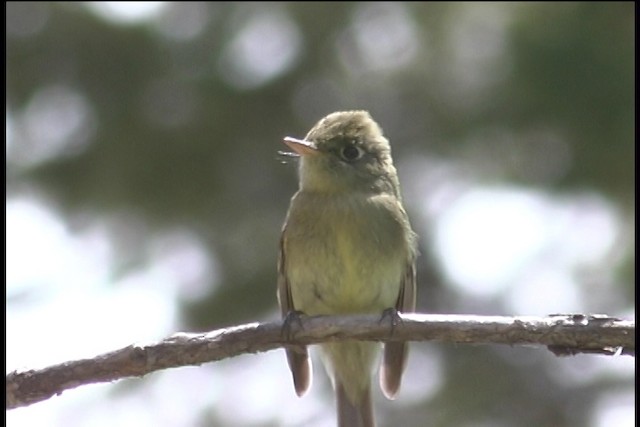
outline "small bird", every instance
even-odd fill
[[[398,176],[392,161],[390,146],[381,129],[366,111],[345,111],[330,114],[319,121],[302,140],[286,136],[283,142],[299,155],[299,189],[292,199],[282,231],[278,264],[278,300],[284,319],[296,312],[312,315],[381,314],[394,309],[400,312],[415,311],[416,288],[415,263],[417,255],[416,238],[402,204]],[[335,392],[339,427],[375,427],[371,396],[371,381],[380,346],[377,342],[347,341],[321,344],[321,357],[331,378]],[[379,377],[381,389],[387,398],[393,399],[398,392],[409,346],[406,342],[385,343]],[[301,396],[310,388],[312,371],[308,351],[304,345],[286,349],[296,393]]]

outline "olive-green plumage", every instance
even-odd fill
[[[385,309],[394,308],[404,313],[415,310],[415,266],[416,250],[415,237],[402,204],[397,174],[392,162],[390,147],[380,128],[365,110],[331,113],[315,125],[302,141],[287,137],[284,142],[300,155],[299,190],[294,196],[283,228],[278,269],[278,297],[283,317],[292,311],[300,311],[308,315],[349,314],[381,314]],[[369,427],[374,425],[370,385],[379,346],[376,342],[328,343],[321,346],[323,358],[336,390],[339,427]],[[380,374],[380,385],[385,395],[391,399],[397,393],[406,358],[407,343],[386,343]],[[286,350],[297,394],[301,395],[310,387],[311,369],[307,349],[301,347]]]

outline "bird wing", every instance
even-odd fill
[[[285,332],[289,331],[291,321],[298,315],[293,303],[289,281],[286,272],[286,225],[281,235],[278,263],[277,296],[282,316],[285,320],[283,328]],[[297,396],[302,396],[309,389],[311,381],[311,363],[309,357],[307,346],[289,346],[286,349],[288,363],[292,374],[295,389]]]
[[[408,350],[408,342],[389,342],[384,345],[384,351],[380,373],[380,386],[383,392],[388,399],[394,399],[400,387],[402,375],[406,364]],[[416,301],[416,285],[415,262],[411,261],[406,267],[395,307],[398,312],[406,313],[415,311]]]

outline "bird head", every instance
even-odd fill
[[[398,183],[397,174],[393,164],[389,142],[383,135],[382,130],[366,111],[345,111],[330,114],[319,121],[307,134],[304,139],[285,137],[284,142],[301,157],[300,166],[300,190],[334,193],[345,192],[357,192],[390,193],[398,196]]]

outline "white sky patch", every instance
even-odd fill
[[[30,199],[24,198],[14,198],[6,201],[6,257],[7,269],[6,273],[8,308],[12,309],[12,298],[21,298],[26,295],[39,301],[73,290],[81,292],[87,289],[98,287],[104,284],[106,280],[108,260],[110,256],[106,247],[99,242],[99,236],[85,235],[85,245],[80,244],[80,240],[72,238],[59,218],[44,206]],[[73,272],[73,280],[69,280],[69,272]]]
[[[152,262],[143,273],[152,278],[148,283],[165,283],[170,292],[177,292],[179,298],[191,301],[196,301],[206,295],[211,290],[207,287],[219,279],[219,265],[211,264],[211,260],[216,258],[207,256],[207,249],[194,233],[187,230],[177,230],[153,238],[150,243],[151,256]]]
[[[127,278],[127,283],[116,285],[108,281],[113,256],[105,231],[97,227],[84,232],[72,234],[61,219],[44,205],[32,198],[13,198],[6,201],[7,302],[6,307],[6,371],[39,368],[69,360],[90,357],[137,342],[155,341],[175,331],[176,321],[175,289],[161,282],[171,281],[153,274]],[[73,390],[31,407],[7,412],[7,426],[70,425],[90,425],[69,422],[80,409],[90,405],[103,405],[106,394],[112,385],[92,385]],[[156,281],[141,280],[150,277]],[[146,425],[159,425],[151,422]]]
[[[588,195],[562,199],[552,199],[542,193],[511,187],[471,188],[460,195],[436,215],[434,241],[436,253],[452,283],[463,292],[482,297],[488,297],[505,294],[508,306],[517,314],[536,315],[577,310],[584,306],[575,272],[588,265],[594,268],[605,264],[608,255],[612,250],[621,227],[614,208],[603,199]]]
[[[392,2],[375,2],[373,3],[360,3],[355,10],[352,24],[344,37],[338,39],[336,47],[341,59],[348,69],[355,72],[372,71],[393,71],[405,67],[415,59],[420,51],[419,35],[411,17],[402,3]]]
[[[514,315],[532,315],[543,316],[553,313],[570,313],[582,311],[584,306],[583,300],[579,291],[579,285],[573,278],[569,266],[563,265],[544,265],[540,263],[532,263],[530,268],[525,268],[506,293],[507,303],[510,309],[510,313]]]
[[[223,362],[220,366],[227,375],[217,384],[217,393],[215,409],[221,419],[229,424],[250,425],[271,424],[285,426],[321,426],[335,424],[335,414],[331,411],[327,412],[327,403],[323,398],[320,386],[324,378],[317,378],[325,374],[317,358],[313,358],[313,378],[311,391],[301,400],[295,393],[284,351],[280,349],[262,354],[258,357],[244,356]]]
[[[139,1],[123,2],[105,1],[107,2],[95,2],[84,2],[84,5],[91,11],[102,19],[118,24],[134,24],[155,19],[169,4],[169,2]]]
[[[635,373],[635,358],[625,355],[613,356],[578,355],[569,359],[557,358],[550,364],[549,373],[551,377],[559,386],[566,387],[583,387],[601,380],[621,380],[633,378]],[[565,362],[571,359],[571,363]]]
[[[7,136],[10,141],[7,145],[7,160],[21,166],[30,166],[63,156],[69,156],[79,153],[91,142],[97,126],[97,118],[87,99],[79,92],[69,87],[55,85],[41,89],[31,98],[24,111],[13,112],[11,123],[11,134]]]
[[[291,67],[297,58],[301,50],[302,36],[297,26],[284,11],[274,8],[270,8],[259,14],[256,14],[243,23],[229,44],[225,47],[220,64],[221,75],[228,83],[243,89],[250,89],[261,85],[279,76]]]
[[[26,199],[7,201],[7,365],[9,369],[43,366],[74,358],[87,357],[144,339],[161,336],[169,331],[175,317],[174,295],[166,292],[166,287],[154,287],[146,283],[133,283],[129,286],[112,287],[109,283],[109,267],[112,259],[106,234],[93,230],[81,235],[72,235],[58,217],[40,203]],[[140,308],[144,306],[144,316],[140,315]],[[43,346],[49,350],[42,351]]]
[[[635,407],[635,389],[628,389],[630,390],[609,393],[600,398],[594,407],[593,420],[592,427],[631,427],[636,426]]]
[[[436,348],[432,346],[424,346],[418,350],[410,350],[407,362],[407,367],[402,380],[402,385],[394,405],[418,405],[422,402],[427,401],[434,397],[441,389],[444,384],[444,372],[446,371],[441,352]],[[377,378],[374,378],[373,384],[376,385]],[[415,343],[414,347],[424,343]]]
[[[176,297],[194,299],[206,292],[205,285],[216,277],[216,270],[210,264],[204,247],[193,234],[178,231],[155,237],[149,241],[150,259],[148,264],[119,279],[118,283],[111,283],[111,270],[114,260],[107,229],[97,225],[80,234],[71,234],[61,219],[46,207],[32,199],[9,199],[6,206],[7,220],[7,345],[7,365],[9,369],[42,366],[80,357],[88,357],[142,340],[157,339],[174,332],[177,325]],[[44,352],[37,350],[44,345],[51,346],[51,350]],[[34,335],[42,338],[33,340]]]
[[[482,190],[472,190],[463,195],[446,210],[437,221],[435,236],[436,251],[446,271],[456,285],[466,292],[478,295],[490,295],[503,290],[509,284],[515,273],[529,257],[541,249],[544,243],[544,218],[540,211],[542,207],[538,199],[522,192]]]

